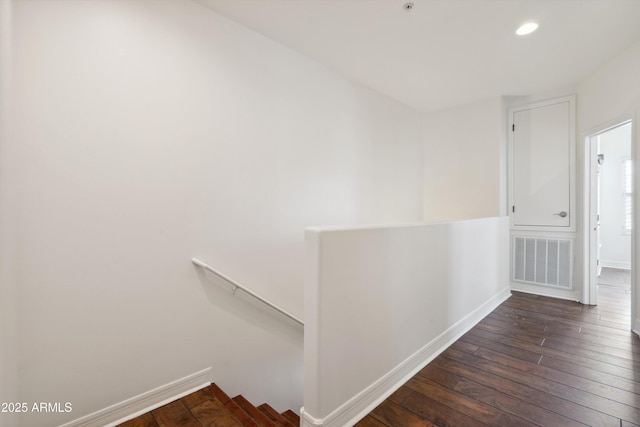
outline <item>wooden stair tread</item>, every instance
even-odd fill
[[[233,400],[231,399],[225,406],[241,421],[244,426],[249,427],[262,427],[260,423],[258,422],[249,414],[242,408]]]
[[[200,424],[205,427],[243,427],[245,424],[235,416],[229,408],[216,398],[212,398],[191,409],[191,411]],[[174,424],[178,426],[182,424]]]
[[[119,425],[119,427],[159,427],[152,414],[149,412],[125,422]]]
[[[296,427],[289,420],[274,409],[268,404],[265,403],[257,407],[270,418],[278,425],[282,427]]]
[[[210,399],[215,398],[211,392],[208,387],[206,387],[183,397],[182,399],[186,406],[190,409],[201,404]]]
[[[233,399],[240,407],[257,421],[261,426],[266,427],[278,427],[278,425],[269,417],[252,404],[242,395],[235,396]]]
[[[224,404],[225,404],[232,399],[217,385],[218,384],[212,383],[211,384],[208,388],[213,395],[214,396]]]
[[[255,427],[299,427],[299,416],[289,409],[281,414],[266,403],[257,408],[241,395],[231,398],[217,384],[213,383],[208,386],[144,414],[138,416],[119,425],[119,427]]]
[[[181,400],[177,400],[152,411],[152,414],[160,427],[167,426],[174,426],[199,427],[201,426],[200,422],[196,419],[192,413]]]
[[[282,413],[283,416],[287,418],[290,422],[296,426],[300,426],[300,418],[296,413],[289,409]]]
[[[208,388],[208,389],[212,394],[217,399],[222,402],[227,409],[245,426],[250,427],[263,427],[249,414],[232,399],[216,384],[212,383]]]

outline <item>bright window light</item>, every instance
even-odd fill
[[[632,207],[633,199],[632,201],[633,191],[633,165],[632,160],[625,160],[623,163],[623,186],[624,208],[624,218],[623,231],[630,234],[632,227]]]
[[[538,28],[538,24],[534,22],[529,22],[522,25],[516,30],[516,34],[519,35],[525,35],[529,34],[533,32]]]

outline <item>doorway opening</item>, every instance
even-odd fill
[[[631,323],[631,308],[633,281],[632,267],[633,215],[633,198],[632,125],[631,119],[588,135],[586,142],[588,184],[588,191],[585,203],[585,222],[588,226],[586,236],[588,241],[586,263],[587,284],[584,297],[585,304],[598,305],[599,301],[617,308],[625,322]]]

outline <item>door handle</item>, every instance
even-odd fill
[[[567,212],[563,211],[561,212],[552,214],[555,215],[560,216],[562,218],[566,217],[568,215]]]

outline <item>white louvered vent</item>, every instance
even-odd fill
[[[515,236],[513,250],[513,281],[545,285],[568,289],[572,289],[572,240],[555,239]]]

